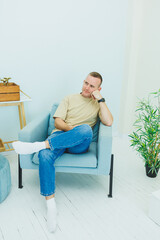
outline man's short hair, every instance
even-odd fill
[[[88,74],[91,76],[97,78],[101,80],[101,84],[99,85],[101,85],[103,80],[101,75],[97,72],[92,72]]]

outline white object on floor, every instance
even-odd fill
[[[159,225],[160,225],[160,190],[153,192],[150,197],[149,208],[149,216],[153,221]]]

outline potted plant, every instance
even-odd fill
[[[152,177],[156,177],[159,169],[160,167],[160,88],[158,91],[150,94],[148,100],[142,99],[144,100],[140,100],[138,106],[136,110],[137,114],[137,118],[134,124],[134,126],[136,129],[133,133],[128,136],[131,138],[131,146],[135,149],[136,149],[143,159],[145,163],[146,171],[147,176]],[[151,98],[151,94],[155,96],[158,100],[158,103],[153,103],[153,98]]]
[[[8,81],[12,78],[8,77],[10,78],[6,78],[0,79],[1,82],[2,80],[3,84],[3,85],[8,86]]]

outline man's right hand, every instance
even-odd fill
[[[65,123],[65,121],[60,118],[56,117],[58,118],[55,118],[55,127],[60,130],[64,131],[68,131],[73,129],[75,127],[79,125],[70,126]]]

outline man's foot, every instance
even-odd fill
[[[50,198],[52,199],[46,200],[47,204],[47,225],[49,232],[55,232],[57,224],[57,210],[56,205],[55,198]]]
[[[16,141],[12,143],[13,148],[15,149],[16,153],[21,154],[31,154],[36,152],[40,152],[39,151],[46,148],[46,146],[45,142],[36,142],[32,143],[26,142]]]

